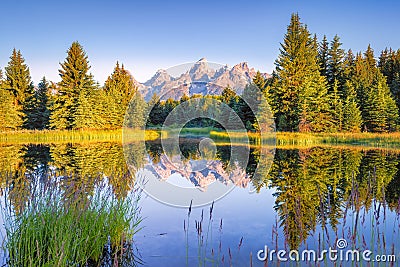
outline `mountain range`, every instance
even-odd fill
[[[238,94],[242,93],[246,85],[250,83],[256,72],[254,68],[249,68],[248,64],[244,62],[237,64],[232,67],[212,63],[208,63],[204,57],[193,64],[189,64],[186,69],[181,74],[172,76],[172,70],[167,70],[159,69],[151,79],[143,83],[135,82],[138,87],[140,92],[147,101],[156,93],[163,101],[169,98],[177,100],[184,95],[191,96],[195,94],[210,95],[218,95],[222,93],[223,89],[228,86]],[[263,73],[264,77],[270,77],[269,74]]]

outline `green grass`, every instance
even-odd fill
[[[374,147],[400,147],[400,132],[392,133],[300,133],[276,132],[276,146],[287,146],[291,145],[296,146],[307,146],[328,144],[337,145],[358,145]],[[231,142],[240,142],[248,138],[250,142],[256,142],[260,137],[260,135],[256,133],[250,133],[234,132],[231,136]],[[228,133],[212,130],[210,133],[210,137],[217,140],[226,141],[230,140]],[[274,136],[270,136],[271,139],[275,138]]]
[[[210,138],[212,138],[216,140],[226,141],[227,140],[231,140],[231,142],[240,142],[247,141],[247,140],[252,143],[258,143],[261,137],[260,133],[250,132],[244,133],[246,132],[233,132],[227,133],[229,132],[214,131],[214,130],[210,132]]]
[[[107,259],[112,262],[112,266],[117,266],[121,258],[126,258],[125,254],[134,252],[129,248],[132,244],[132,239],[138,228],[140,222],[137,211],[136,198],[131,196],[124,199],[116,199],[109,191],[97,190],[92,196],[86,197],[79,196],[79,189],[67,198],[59,188],[54,186],[42,186],[43,190],[36,191],[31,197],[30,204],[20,211],[12,212],[10,207],[6,207],[5,225],[7,238],[5,248],[8,253],[8,266],[33,266],[37,267],[44,266],[109,266],[104,264]]]
[[[311,133],[295,133],[277,132],[277,145],[304,145],[327,144],[341,144],[358,145],[376,147],[395,147],[400,146],[400,132],[390,133]]]
[[[260,143],[260,134],[252,132],[245,133],[241,132],[235,132],[231,133],[231,141],[227,132],[209,127],[203,128],[194,128],[172,129],[164,131],[153,129],[144,131],[131,129],[117,130],[90,130],[60,131],[56,130],[32,131],[20,131],[0,133],[0,143],[60,143],[118,141],[124,140],[126,142],[141,140],[154,140],[160,138],[166,138],[170,135],[191,136],[208,136],[214,140],[225,141],[229,141],[239,143],[248,139],[251,143]],[[266,139],[276,140],[276,146],[283,146],[293,145],[300,146],[306,146],[328,144],[338,145],[340,144],[369,146],[372,147],[400,147],[400,132],[392,133],[305,133],[283,132],[277,132],[276,136],[272,135]]]
[[[205,127],[203,128],[182,128],[179,133],[181,136],[190,135],[195,135],[193,136],[200,135],[209,135],[213,128],[211,127]]]
[[[0,143],[29,143],[33,144],[38,143],[63,143],[68,142],[72,143],[77,142],[93,142],[116,141],[121,141],[123,137],[127,140],[141,140],[139,139],[153,140],[159,138],[160,134],[159,132],[152,130],[146,130],[143,138],[143,131],[126,129],[124,131],[120,129],[118,130],[53,130],[31,131],[26,130],[24,131],[17,131],[0,133]]]

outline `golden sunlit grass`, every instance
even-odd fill
[[[310,133],[297,133],[277,132],[277,145],[301,145],[324,144],[341,144],[362,145],[366,145],[375,147],[379,147],[386,146],[384,147],[400,146],[400,132],[390,133]]]
[[[400,132],[390,133],[304,133],[282,132],[277,132],[275,136],[272,134],[266,137],[271,139],[276,138],[276,146],[300,146],[305,147],[315,145],[329,144],[337,145],[341,144],[352,145],[358,145],[374,147],[400,147]],[[255,140],[261,136],[257,133],[251,133],[235,132],[230,135],[233,142],[239,142],[248,138],[251,141]],[[210,137],[218,140],[225,141],[230,140],[229,133],[212,130],[210,133]]]
[[[5,132],[0,134],[0,143],[19,143],[23,144],[28,143],[34,144],[43,143],[60,143],[121,141],[127,142],[141,140],[154,140],[160,138],[167,138],[169,134],[173,134],[174,130],[169,131],[149,130],[145,131],[125,128],[116,130],[77,130],[71,131],[65,130],[23,131]],[[305,133],[283,132],[278,132],[271,134],[267,134],[267,141],[276,139],[276,146],[287,147],[292,146],[303,147],[327,144],[328,145],[346,145],[376,147],[400,147],[400,132],[390,133]],[[185,128],[180,130],[179,134],[184,136],[201,135],[206,135],[216,140],[223,142],[233,142],[238,143],[248,139],[251,143],[259,144],[260,137],[259,133],[250,132],[246,133],[242,132],[231,132],[221,131],[211,128]]]
[[[126,141],[133,140],[153,140],[160,137],[160,133],[153,130],[146,130],[145,132],[141,130],[125,129],[124,132],[121,128],[117,130],[53,130],[31,131],[22,131],[6,132],[0,133],[0,143],[28,143],[32,144],[43,143],[64,143],[87,142],[97,142],[118,141],[122,141],[123,137]]]

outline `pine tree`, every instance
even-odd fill
[[[244,89],[242,96],[239,100],[238,114],[241,119],[246,127],[247,130],[254,130],[254,125],[258,123],[256,120],[256,116],[259,112],[258,108],[262,101],[262,93],[258,86],[253,83],[247,85]]]
[[[5,68],[6,79],[5,84],[5,88],[11,92],[14,96],[15,100],[16,109],[23,112],[18,113],[20,117],[19,122],[23,122],[19,127],[24,123],[29,125],[29,121],[26,121],[26,116],[28,115],[31,98],[34,92],[34,88],[31,81],[30,72],[20,51],[14,48],[8,64]]]
[[[25,123],[27,129],[37,129],[41,130],[46,128],[49,123],[49,118],[50,112],[48,108],[49,102],[48,95],[49,97],[49,82],[43,77],[33,95],[31,96],[26,109],[28,110],[26,124]]]
[[[343,130],[346,132],[356,132],[354,133],[360,132],[361,128],[361,126],[363,123],[361,113],[361,111],[357,103],[356,98],[356,93],[354,87],[351,82],[350,80],[347,80],[344,87],[345,89],[345,99],[343,111]]]
[[[189,100],[190,98],[189,99],[188,95],[184,94],[180,99],[180,103],[183,103]]]
[[[95,88],[95,83],[92,75],[88,73],[90,69],[88,58],[81,45],[77,42],[73,42],[71,46],[67,52],[67,56],[64,62],[60,64],[61,68],[59,74],[62,80],[58,83],[56,96],[53,104],[51,108],[50,125],[52,129],[75,129],[78,125],[82,126],[86,122],[75,120],[78,116],[80,120],[89,117],[90,111],[79,107],[80,104],[84,105],[88,101],[84,98],[91,96],[90,92]],[[89,113],[89,114],[77,114],[78,111]]]
[[[315,44],[315,39],[311,38],[306,26],[300,23],[299,14],[293,14],[285,36],[284,41],[281,45],[280,54],[275,62],[276,68],[276,76],[270,90],[271,96],[271,106],[273,110],[278,130],[283,131],[327,131],[331,124],[329,112],[328,97],[325,77],[320,75],[317,59],[317,50]]]
[[[328,52],[328,61],[327,78],[330,89],[333,89],[336,80],[337,81],[338,91],[341,92],[344,84],[343,77],[343,68],[344,70],[343,61],[345,56],[344,51],[341,47],[342,43],[340,42],[340,38],[336,35],[335,34],[334,38],[331,43],[330,48]]]
[[[365,106],[363,107],[365,111],[365,115],[364,119],[365,125],[368,131],[379,132],[384,132],[387,127],[386,122],[387,122],[386,118],[386,114],[387,108],[386,110],[385,96],[385,92],[387,88],[386,81],[382,75],[377,74],[376,80],[372,83],[367,95],[366,99]]]
[[[145,125],[146,121],[146,107],[147,109],[146,103],[143,98],[141,94],[137,93],[139,94],[135,94],[131,101],[128,105],[128,107],[125,119],[125,126],[138,129],[143,129]]]
[[[229,86],[225,88],[224,89],[221,95],[221,101],[226,104],[232,103],[231,102],[231,100],[236,97],[236,94]]]
[[[5,89],[0,85],[0,131],[4,131],[15,130],[19,129],[23,123],[22,116],[23,118],[23,114],[15,103],[16,102],[15,97],[9,90]]]
[[[125,70],[123,65],[120,67],[119,63],[117,62],[113,72],[108,78],[105,83],[104,88],[106,94],[107,100],[107,108],[110,113],[108,117],[108,123],[111,128],[115,128],[122,127],[124,121],[124,117],[128,107],[129,103],[134,96],[139,93],[137,88],[134,83],[133,79],[130,73],[126,70]]]
[[[148,106],[148,114],[147,127],[152,126],[161,126],[164,121],[162,120],[163,114],[163,106],[164,106],[161,102],[159,96],[155,93],[154,93],[147,106]]]
[[[224,104],[221,112],[221,120],[222,118],[221,124],[223,125],[227,125],[231,122],[236,120],[235,119],[234,114],[230,114],[232,113],[236,113],[235,107],[237,103],[237,95],[229,86],[225,88],[224,89],[220,97],[221,102]]]
[[[396,102],[398,108],[400,109],[400,50],[394,51],[390,48],[389,51],[386,47],[386,49],[382,51],[380,56],[378,65],[381,71],[385,76],[387,80],[387,83],[390,88],[393,97]]]
[[[369,131],[376,132],[394,131],[397,127],[398,109],[394,103],[394,99],[387,84],[385,77],[377,66],[372,48],[369,45],[363,57],[359,54],[357,55],[354,67],[354,73],[352,81],[356,89],[360,108],[362,113],[363,123],[362,129]]]
[[[377,64],[376,60],[374,56],[374,52],[370,45],[368,45],[367,49],[364,54],[366,66],[368,70],[372,71],[376,69]]]
[[[268,79],[264,78],[260,71],[257,71],[255,76],[253,78],[253,82],[259,89],[259,90],[265,94],[267,87],[269,83]]]
[[[343,123],[343,107],[342,94],[339,90],[339,85],[337,80],[334,80],[334,82],[331,94],[331,101],[330,110],[332,113],[333,131],[338,132],[342,131]]]
[[[11,57],[10,55],[10,60],[5,68],[6,80],[6,86],[9,91],[13,93],[16,98],[17,104],[21,106],[25,103],[26,98],[32,94],[33,90],[33,86],[31,81],[30,72],[28,67],[25,63],[25,61],[20,51],[14,48]]]
[[[343,61],[343,80],[345,84],[347,80],[351,80],[353,75],[354,75],[354,67],[355,63],[354,60],[354,55],[351,49],[349,49],[346,54]]]
[[[323,39],[319,46],[318,55],[318,62],[320,66],[320,71],[323,76],[327,77],[328,73],[328,63],[329,43],[328,43],[326,35],[325,36],[324,34]]]
[[[310,77],[306,77],[304,81],[302,91],[301,89],[300,102],[299,107],[301,112],[299,124],[298,129],[301,132],[328,132],[332,131],[333,127],[332,122],[332,116],[330,111],[329,98],[326,81],[324,76],[320,76],[317,71],[316,75]]]

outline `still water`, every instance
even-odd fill
[[[124,148],[120,142],[71,143],[26,145],[22,144],[4,144],[0,146],[0,170],[2,174],[1,188],[12,187],[7,197],[17,210],[26,203],[31,181],[44,179],[46,173],[55,171],[78,174],[87,194],[93,190],[89,176],[104,177],[112,188],[115,195],[122,198],[135,188],[135,176],[146,181],[146,173],[153,173],[160,183],[166,183],[192,188],[201,194],[209,192],[214,183],[231,188],[217,200],[190,207],[190,201],[181,205],[173,205],[146,193],[146,182],[139,202],[143,228],[135,235],[136,255],[144,262],[144,266],[275,266],[278,262],[276,253],[264,261],[258,260],[265,254],[261,250],[296,250],[301,254],[303,250],[315,250],[318,257],[322,251],[331,249],[345,252],[349,249],[361,251],[372,250],[371,261],[378,255],[396,255],[396,262],[381,264],[370,262],[370,266],[398,266],[400,259],[400,149],[377,149],[351,146],[293,147],[263,148],[255,146],[246,151],[240,144],[232,146],[217,143],[208,150],[199,148],[202,139],[184,138],[179,141],[179,150],[169,149],[166,154],[160,141],[127,144]],[[346,260],[307,262],[300,259],[299,263],[280,261],[280,266],[352,266]],[[177,163],[177,154],[180,164],[186,164],[186,172],[177,172],[170,163]],[[353,266],[368,266],[362,259]],[[244,155],[249,155],[247,160],[240,159]],[[338,240],[346,242],[344,247]],[[72,186],[66,181],[64,186]],[[238,151],[235,157],[232,150]]]

